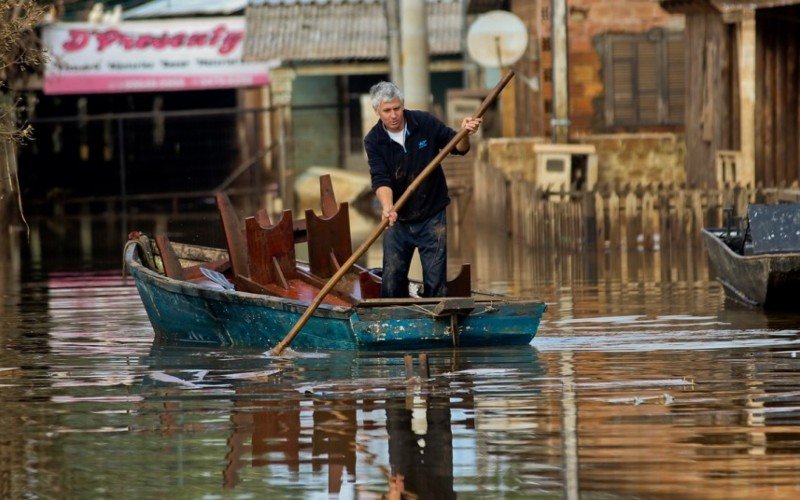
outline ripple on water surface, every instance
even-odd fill
[[[430,351],[430,378],[407,377],[402,352],[324,352],[270,358],[263,350],[178,348],[152,345],[152,331],[134,287],[114,273],[57,273],[6,294],[0,366],[14,369],[1,378],[4,428],[17,430],[4,440],[1,476],[11,478],[5,491],[11,496],[115,496],[112,485],[125,477],[125,496],[174,494],[303,497],[332,495],[371,498],[405,490],[425,498],[553,495],[664,496],[718,497],[796,495],[800,470],[800,368],[797,356],[800,322],[795,314],[775,315],[729,308],[714,282],[637,287],[615,283],[541,286],[535,294],[551,303],[539,333],[530,347]]]

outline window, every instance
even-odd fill
[[[684,93],[685,89],[684,44],[682,32],[667,32],[658,28],[642,34],[606,35],[605,40],[604,71],[605,97],[605,123],[609,126],[645,126],[682,124],[684,120]]]

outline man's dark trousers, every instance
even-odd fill
[[[408,273],[414,250],[418,247],[423,271],[423,281],[424,289],[421,295],[425,297],[446,296],[447,248],[446,208],[438,213],[427,219],[419,222],[398,222],[388,228],[383,234],[383,270],[381,295],[387,298],[397,298],[408,297]]]

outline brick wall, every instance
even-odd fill
[[[683,183],[687,180],[684,165],[686,146],[683,135],[671,133],[640,133],[638,134],[621,134],[589,135],[581,137],[580,142],[594,145],[598,156],[598,183],[643,183]]]
[[[684,162],[686,147],[682,134],[666,133],[638,133],[636,134],[618,134],[588,135],[581,137],[580,143],[594,145],[597,156],[597,183],[629,183],[633,184],[664,183],[680,184],[686,181]],[[500,169],[510,178],[520,175],[527,181],[536,182],[534,167],[536,145],[549,142],[542,138],[528,137],[519,138],[494,138],[482,142],[479,147],[479,160]]]
[[[603,129],[598,123],[597,115],[602,116],[603,97],[602,60],[595,45],[597,36],[609,33],[641,33],[657,27],[678,31],[683,30],[685,18],[681,15],[672,15],[663,10],[656,0],[569,0],[567,4],[569,12],[569,60],[570,86],[569,90],[571,130],[571,136],[577,136],[599,132]],[[545,103],[542,113],[543,135],[549,135],[549,112],[552,90],[549,74],[552,58],[548,42],[550,34],[550,0],[513,0],[511,10],[523,20],[529,28],[532,44],[538,43],[534,36],[538,29],[537,24],[541,26],[541,69],[537,69],[541,80],[541,100]],[[537,12],[532,5],[539,5],[541,21],[536,21]]]
[[[517,174],[521,174],[527,181],[535,182],[533,168],[535,155],[534,150],[534,145],[548,142],[544,138],[532,137],[523,137],[519,138],[493,138],[481,142],[479,146],[479,160],[503,171],[508,178],[512,178]]]

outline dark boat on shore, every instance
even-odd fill
[[[748,207],[746,218],[738,224],[729,223],[728,227],[719,229],[708,228],[701,230],[710,261],[718,279],[723,286],[728,298],[751,307],[770,309],[798,309],[798,297],[800,293],[800,204],[787,204],[769,205],[753,204]]]

